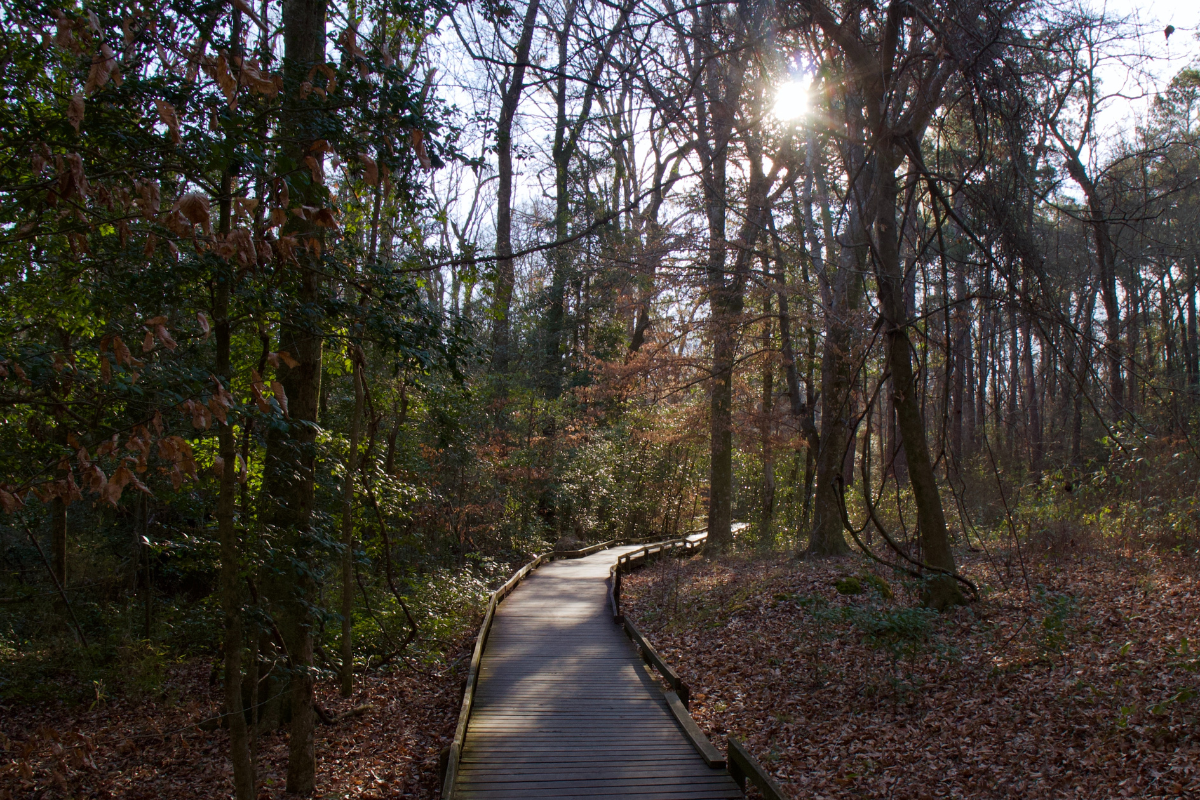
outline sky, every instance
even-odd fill
[[[1186,66],[1200,66],[1200,0],[1085,0],[1094,10],[1103,10],[1116,17],[1128,17],[1142,33],[1140,47],[1150,58],[1143,63],[1144,75],[1135,78],[1127,73],[1114,71],[1102,75],[1105,86],[1110,91],[1122,86],[1125,93],[1136,99],[1112,103],[1103,117],[1102,127],[1113,133],[1130,130],[1145,113],[1154,92],[1165,88],[1173,76]],[[1168,39],[1163,32],[1171,24],[1176,30]]]

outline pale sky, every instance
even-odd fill
[[[1154,91],[1165,88],[1173,76],[1186,66],[1200,66],[1200,0],[1084,0],[1088,5],[1097,10],[1103,9],[1113,16],[1128,16],[1142,34],[1139,48],[1150,58],[1142,64],[1150,84],[1138,86],[1138,79],[1130,80],[1128,74],[1102,74],[1106,90],[1112,91],[1121,88],[1128,94],[1135,95],[1142,91],[1147,93],[1146,97],[1126,103],[1114,103],[1104,116],[1103,126],[1114,132],[1129,129],[1145,112]],[[1167,25],[1174,25],[1175,31],[1168,40],[1163,33]]]

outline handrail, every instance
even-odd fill
[[[467,727],[472,709],[481,661],[497,606],[507,596],[534,570],[545,563],[558,558],[581,558],[607,548],[628,544],[638,544],[651,540],[643,537],[635,539],[614,539],[574,551],[551,551],[540,554],[521,568],[491,595],[473,652],[454,738],[450,746],[442,779],[442,796],[444,800],[452,800],[454,793],[454,784],[457,774]]]
[[[766,800],[789,800],[782,788],[748,751],[733,737],[727,736],[727,756],[729,773],[744,791],[747,779],[757,788]]]
[[[654,666],[679,697],[685,708],[689,706],[690,690],[678,675],[662,658],[630,620],[624,618],[623,623],[626,634],[638,645],[640,654],[644,661]]]
[[[655,553],[663,553],[680,547],[690,550],[700,546],[704,540],[685,537],[681,539],[657,543],[620,556],[610,571],[610,599],[615,623],[621,624],[627,635],[637,646],[643,660],[654,666],[673,691],[665,692],[669,708],[696,749],[710,767],[725,768],[744,791],[747,780],[759,789],[766,800],[789,800],[788,796],[765,768],[735,739],[727,736],[727,756],[723,758],[695,723],[688,710],[690,690],[675,671],[662,658],[637,627],[620,613],[621,574],[637,561],[642,561]]]
[[[707,531],[698,531],[686,535],[680,539],[660,541],[633,552],[621,555],[610,569],[609,598],[614,620],[618,624],[624,623],[620,609],[621,577],[623,567],[628,567],[636,560],[643,560],[656,553],[663,553],[670,549],[682,548],[691,551],[703,545],[707,538]]]
[[[636,563],[646,560],[652,555],[680,549],[691,551],[702,546],[707,537],[707,532],[700,532],[702,536],[692,533],[680,539],[655,543],[620,556],[610,569],[610,593],[609,597],[615,623],[622,625],[626,634],[637,646],[643,660],[654,666],[672,690],[664,693],[669,710],[676,719],[682,731],[709,767],[719,769],[727,768],[727,759],[723,757],[695,722],[688,711],[690,690],[680,677],[661,657],[636,626],[622,615],[620,610],[621,574]]]

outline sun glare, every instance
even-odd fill
[[[778,87],[776,91],[773,113],[780,121],[791,121],[797,119],[805,113],[807,106],[808,83],[795,80],[789,80]]]

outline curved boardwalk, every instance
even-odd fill
[[[615,558],[639,546],[612,548],[581,559],[556,561],[538,568],[498,607],[482,658],[476,697],[467,730],[453,796],[466,800],[498,800],[502,798],[633,798],[673,800],[743,797],[736,784],[725,771],[709,768],[684,735],[667,706],[662,691],[612,617],[607,601],[606,577]]]

